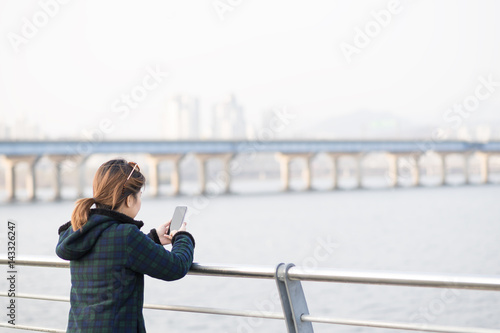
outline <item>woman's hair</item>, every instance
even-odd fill
[[[133,162],[128,162],[122,159],[114,159],[102,164],[96,172],[93,181],[93,198],[84,198],[77,201],[71,217],[71,223],[74,231],[78,230],[87,222],[92,205],[95,204],[97,208],[105,208],[114,210],[120,206],[130,194],[136,196],[145,183],[145,177],[140,171],[138,165]]]

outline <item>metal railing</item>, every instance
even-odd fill
[[[193,275],[230,277],[272,279],[277,282],[283,313],[251,310],[238,310],[204,307],[168,305],[144,304],[144,308],[151,309],[246,317],[250,317],[285,320],[288,333],[313,333],[312,323],[321,323],[356,326],[430,332],[461,333],[500,333],[500,329],[472,327],[463,327],[395,322],[325,317],[320,317],[309,314],[305,297],[301,285],[301,281],[329,282],[363,284],[460,289],[469,289],[491,291],[500,291],[500,277],[468,276],[455,276],[439,274],[418,274],[372,271],[329,270],[323,269],[308,270],[296,267],[292,264],[280,264],[276,267],[261,267],[206,265],[194,263],[188,274]],[[17,258],[14,264],[22,266],[69,268],[69,262],[60,260],[25,259]],[[54,301],[69,302],[69,297],[61,297],[44,295],[16,294],[16,298],[21,298]],[[64,332],[64,330],[0,323],[0,327],[46,332]],[[9,260],[1,258],[0,265],[7,265]],[[7,297],[7,293],[0,293],[0,296]]]

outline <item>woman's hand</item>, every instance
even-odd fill
[[[169,236],[167,233],[169,229],[171,223],[171,219],[170,221],[161,225],[157,228],[156,229],[159,239],[162,245],[166,245],[171,244],[173,236],[174,236],[177,231],[178,230],[172,230]],[[186,225],[188,224],[184,221],[178,231],[186,231]]]
[[[163,224],[156,228],[157,234],[161,244],[164,245],[166,245],[171,244],[172,236],[166,234],[169,229],[171,223],[171,219],[169,222]]]

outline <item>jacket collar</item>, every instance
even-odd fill
[[[127,223],[136,225],[140,230],[144,223],[139,220],[135,220],[130,217],[126,215],[110,209],[102,208],[90,209],[89,219],[93,215],[101,215],[109,217],[116,221],[120,223]],[[68,229],[71,225],[71,221],[61,225],[57,233],[60,234]]]
[[[122,213],[113,210],[102,208],[95,208],[97,209],[92,209],[91,208],[89,217],[93,215],[103,215],[111,218],[120,223],[127,223],[136,225],[139,229],[144,225],[143,221],[137,220],[134,219]]]

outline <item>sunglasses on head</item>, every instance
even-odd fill
[[[137,163],[133,162],[128,162],[129,165],[133,167],[131,171],[123,185],[122,191],[122,195],[123,195],[125,191],[125,187],[126,183],[130,178],[137,167],[137,171],[140,171],[140,169]]]
[[[133,166],[132,170],[128,176],[127,179],[128,181],[137,167],[138,172],[139,170],[140,172],[140,169],[137,163],[133,162],[129,162],[127,163],[131,166]]]

